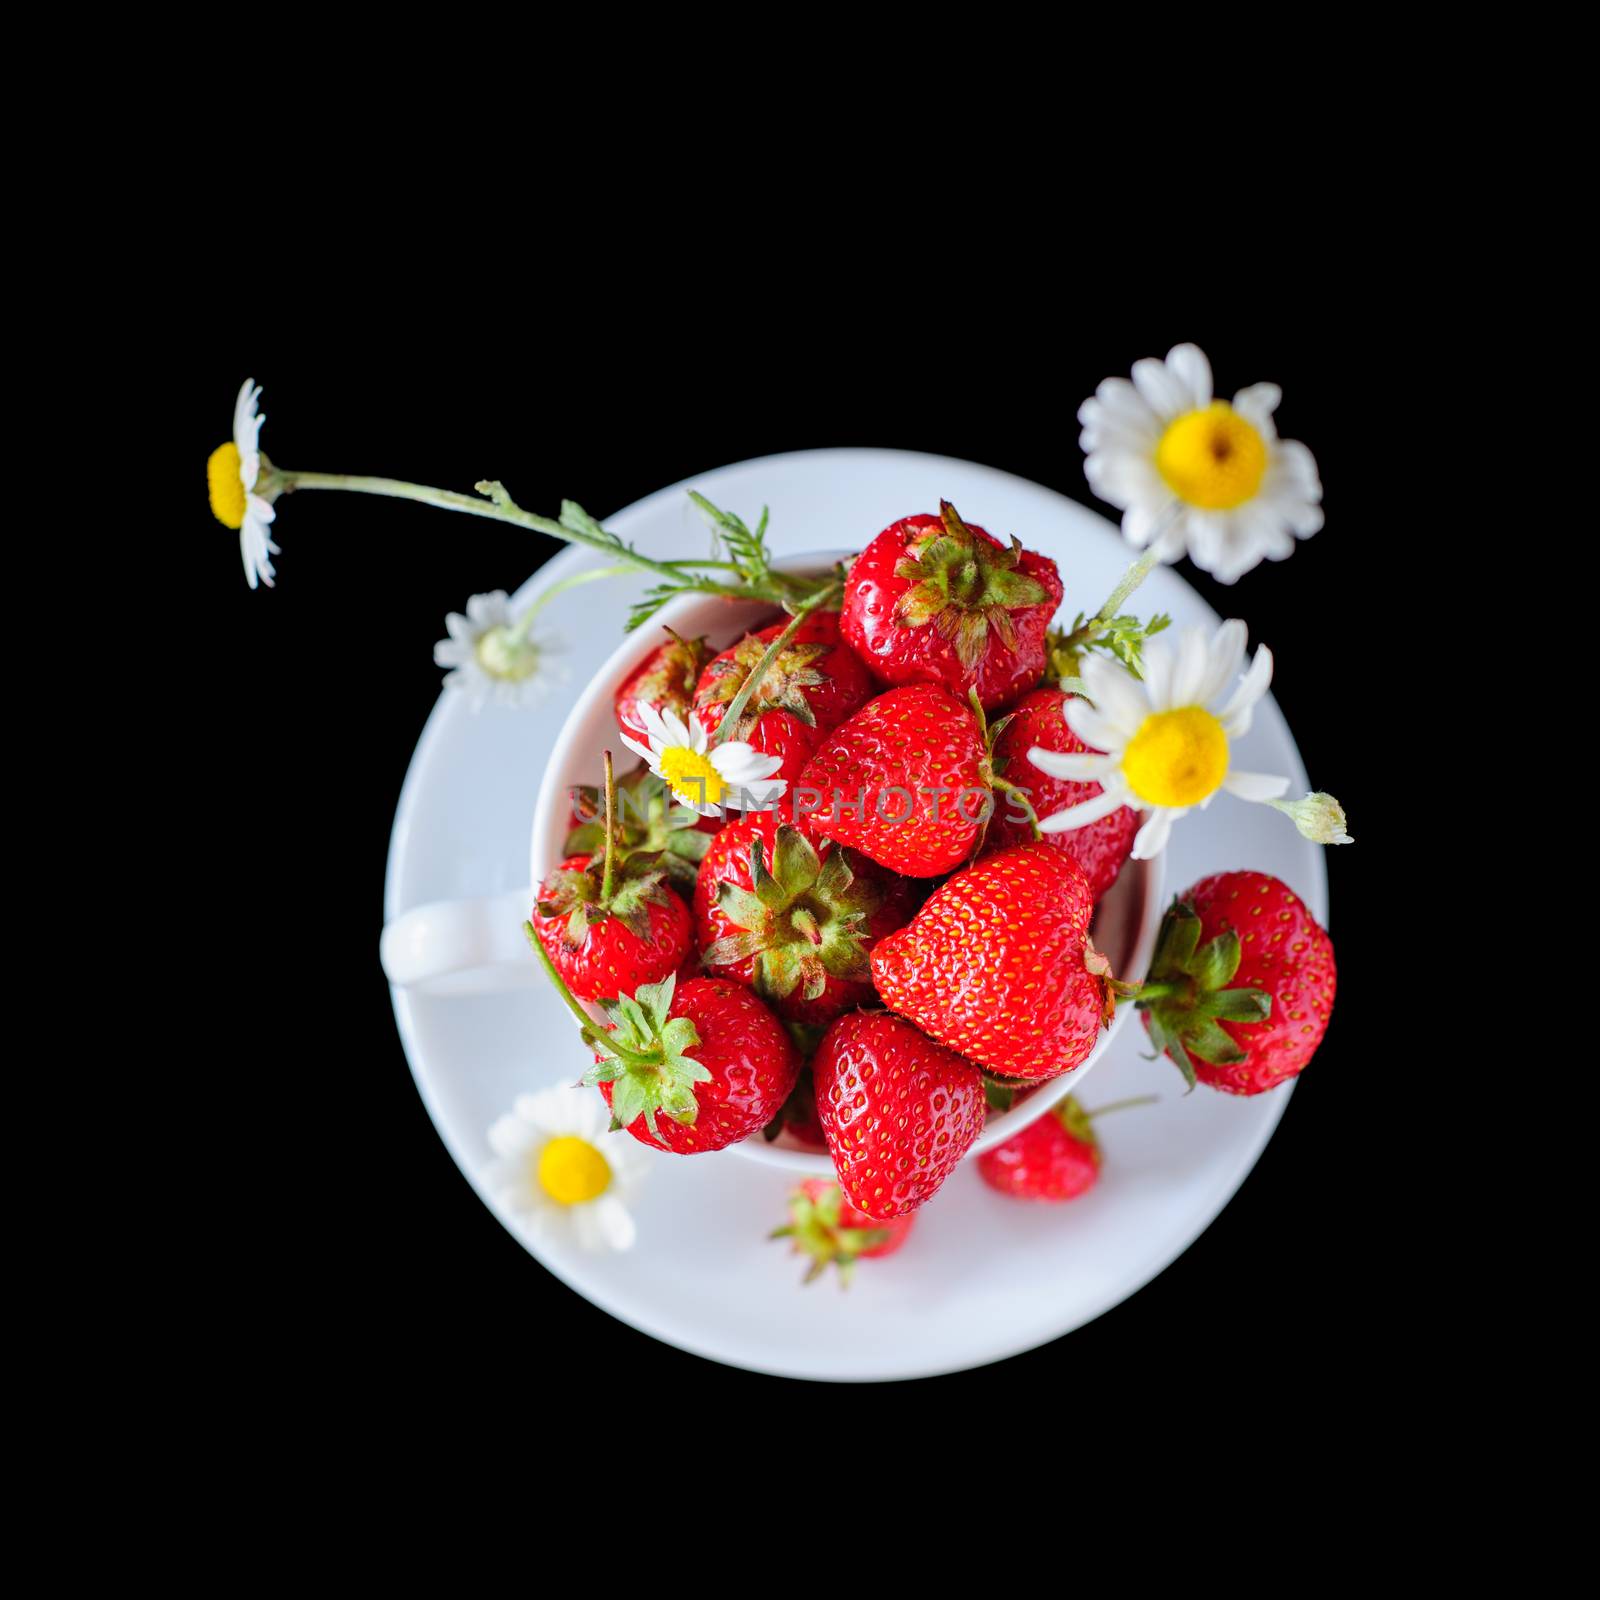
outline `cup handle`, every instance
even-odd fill
[[[535,985],[539,980],[539,964],[526,942],[521,926],[529,919],[534,891],[524,888],[490,897],[433,902],[407,910],[384,928],[379,942],[382,967],[390,982],[426,994],[479,995]]]

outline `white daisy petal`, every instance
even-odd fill
[[[1222,787],[1239,798],[1254,802],[1263,802],[1279,798],[1288,790],[1290,781],[1287,777],[1233,770],[1224,778]]]
[[[608,1194],[592,1204],[592,1213],[606,1247],[619,1252],[631,1249],[636,1241],[637,1235],[636,1225],[627,1210],[615,1196]]]
[[[716,747],[709,755],[710,764],[726,782],[737,784],[747,784],[772,777],[782,765],[782,758],[758,752],[745,741],[728,741]]]
[[[1248,670],[1228,700],[1216,714],[1230,738],[1240,738],[1249,730],[1254,706],[1266,692],[1270,685],[1273,669],[1273,656],[1265,645],[1259,646]]]
[[[1145,684],[1134,678],[1115,659],[1093,652],[1083,662],[1081,672],[1094,711],[1122,739],[1132,738],[1156,703]],[[1089,743],[1100,749],[1111,748],[1108,743],[1090,738],[1076,726],[1081,700],[1065,701],[1065,715],[1069,726]]]
[[[1130,853],[1133,859],[1152,859],[1164,850],[1170,835],[1172,823],[1186,814],[1187,808],[1172,809],[1159,807],[1152,810],[1136,835],[1132,849]]]
[[[777,780],[769,782],[756,781],[748,784],[741,784],[734,790],[724,795],[724,805],[732,809],[755,811],[771,810],[787,790],[787,780]]]
[[[1170,689],[1175,666],[1175,654],[1170,634],[1164,634],[1145,644],[1142,656],[1142,689],[1150,711],[1168,710],[1172,704]]]
[[[1097,796],[1041,819],[1039,824],[1041,833],[1048,834],[1072,830],[1095,822],[1117,810],[1124,802],[1119,795],[1103,792]]]
[[[1264,382],[1255,384],[1236,392],[1232,402],[1234,410],[1257,428],[1268,441],[1276,440],[1276,431],[1273,414],[1282,400],[1282,390],[1275,384]]]
[[[1063,709],[1067,726],[1086,745],[1097,754],[1122,747],[1137,730],[1137,725],[1127,730],[1102,714],[1085,700],[1075,697],[1064,703]]]
[[[1056,752],[1036,745],[1028,751],[1028,761],[1040,771],[1062,780],[1081,782],[1099,782],[1105,774],[1117,767],[1117,758],[1108,755]]]
[[[1166,362],[1153,358],[1146,358],[1133,363],[1132,379],[1140,395],[1161,420],[1167,422],[1186,411],[1194,409],[1186,383],[1170,370]]]
[[[1213,378],[1209,360],[1197,346],[1191,343],[1183,343],[1170,350],[1166,359],[1167,370],[1174,380],[1182,386],[1186,399],[1185,410],[1203,409],[1210,404],[1213,396]]]
[[[1178,634],[1177,653],[1168,690],[1168,704],[1172,706],[1193,706],[1203,703],[1200,692],[1206,683],[1210,658],[1208,638],[1201,628],[1185,628]]]
[[[624,745],[631,751],[642,758],[656,775],[660,777],[658,756],[649,743],[634,738],[619,728],[619,736]]]
[[[1248,637],[1246,623],[1237,619],[1223,621],[1212,640],[1209,648],[1207,667],[1197,691],[1195,704],[1209,707],[1234,679],[1242,665]]]
[[[513,1160],[525,1153],[536,1138],[535,1130],[524,1119],[513,1112],[501,1116],[488,1128],[487,1139],[490,1147],[498,1157],[504,1160]]]

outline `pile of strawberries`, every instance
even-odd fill
[[[1099,794],[1099,785],[1053,780],[1027,762],[1028,750],[1083,751],[1061,714],[1067,693],[1046,680],[1047,632],[1064,593],[1055,562],[962,521],[950,505],[888,526],[850,565],[839,610],[809,613],[753,686],[748,680],[787,625],[782,617],[719,652],[669,633],[615,693],[618,728],[638,738],[642,705],[716,732],[737,703],[736,737],[775,760],[788,789],[775,809],[713,821],[675,803],[670,783],[645,767],[578,791],[566,858],[540,888],[529,935],[570,1002],[601,1002],[607,1021],[584,1027],[614,1124],[653,1146],[688,1155],[779,1132],[831,1154],[844,1199],[801,1193],[791,1229],[813,1243],[845,1229],[863,1254],[890,1242],[874,1231],[908,1217],[934,1194],[981,1133],[988,1113],[1084,1062],[1120,997],[1140,1003],[1153,1039],[1192,1078],[1235,1093],[1258,1093],[1298,1073],[1322,1039],[1335,991],[1331,944],[1292,891],[1258,873],[1223,873],[1178,897],[1145,986],[1117,982],[1089,939],[1092,915],[1127,859],[1138,823],[1127,807],[1082,828],[1040,837],[1035,820]],[[1086,1144],[1072,1114],[1042,1118],[983,1161],[994,1186],[1023,1197],[1066,1198],[1074,1155],[1044,1148],[1056,1136]]]

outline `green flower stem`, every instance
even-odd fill
[[[551,585],[539,595],[511,626],[510,633],[514,641],[525,640],[537,615],[557,596],[569,590],[590,582],[628,575],[634,570],[631,566],[618,565],[601,568],[587,569],[571,575]]]
[[[1099,1117],[1126,1109],[1159,1103],[1159,1097],[1154,1095],[1144,1095],[1113,1102],[1084,1113],[1090,1122]]]
[[[600,903],[602,907],[610,908],[614,877],[616,790],[611,752],[606,750],[603,757],[604,771],[605,824],[604,841],[604,861]]]
[[[711,743],[717,745],[731,738],[756,688],[782,651],[792,640],[809,614],[842,595],[842,583],[835,582],[820,591],[799,606],[784,629],[770,644],[749,674],[726,712]]]
[[[1142,583],[1157,564],[1157,544],[1160,534],[1165,529],[1158,529],[1149,547],[1127,570],[1110,596],[1086,626],[1090,628],[1108,621],[1119,613],[1121,606]]]
[[[540,532],[568,543],[586,544],[616,558],[620,554],[629,566],[682,582],[688,569],[738,570],[731,563],[695,560],[658,560],[631,550],[619,551],[614,544],[517,507],[500,485],[484,483],[479,497],[384,477],[295,471],[271,465],[263,458],[260,491],[272,495],[303,489],[335,490],[403,499]],[[784,595],[776,582],[769,591],[758,593],[750,584],[724,585],[709,579],[692,579],[693,586],[701,591],[731,598],[769,598],[779,603]]]

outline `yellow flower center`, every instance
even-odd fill
[[[1227,774],[1229,759],[1228,738],[1219,720],[1205,708],[1189,706],[1148,715],[1122,755],[1122,771],[1136,795],[1150,804],[1165,807],[1191,807],[1216,791]]]
[[[241,474],[240,456],[236,445],[230,441],[212,452],[207,463],[209,499],[214,516],[225,526],[234,530],[241,528],[245,517],[246,493]]]
[[[539,664],[539,651],[531,641],[518,635],[512,627],[502,626],[490,627],[475,644],[475,654],[484,671],[492,677],[512,681],[521,681],[533,675]]]
[[[720,804],[725,782],[707,757],[684,747],[670,747],[662,752],[660,759],[662,776],[678,797],[693,805]]]
[[[538,1158],[537,1181],[546,1194],[559,1205],[570,1206],[594,1200],[608,1189],[611,1179],[611,1170],[605,1158],[592,1144],[575,1136],[559,1136],[545,1145]]]
[[[1157,446],[1156,465],[1164,480],[1183,501],[1203,509],[1229,509],[1250,500],[1258,491],[1267,467],[1267,446],[1259,430],[1224,402],[1216,401],[1206,408],[1181,414],[1166,429]]]

